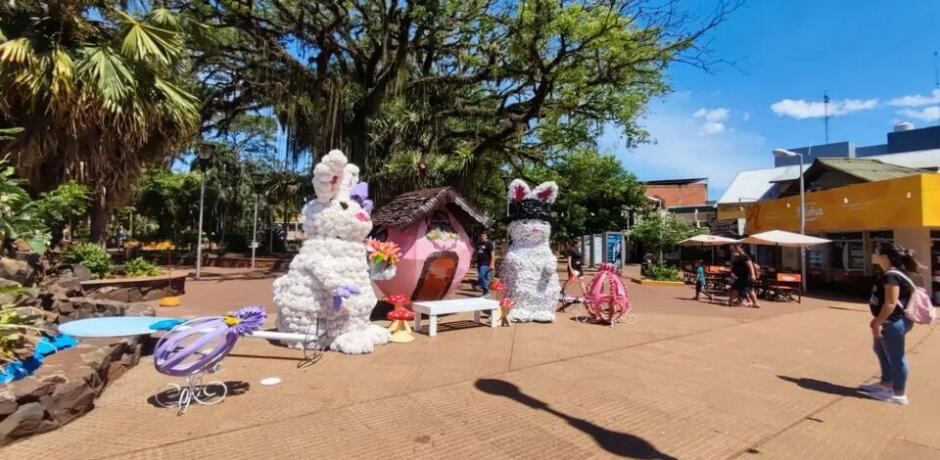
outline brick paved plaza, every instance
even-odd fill
[[[151,405],[147,400],[173,379],[156,373],[149,358],[109,387],[92,412],[59,430],[0,449],[2,459],[310,458],[494,458],[572,459],[617,457],[703,459],[791,458],[796,459],[940,458],[940,372],[935,364],[940,338],[927,327],[916,327],[908,337],[911,376],[908,408],[861,398],[852,387],[875,376],[876,362],[871,352],[867,308],[863,303],[816,299],[791,304],[766,302],[761,310],[688,302],[689,289],[629,285],[638,323],[611,328],[572,321],[575,312],[561,315],[554,325],[535,324],[496,329],[471,326],[469,315],[445,318],[438,337],[420,336],[411,344],[389,344],[364,357],[327,353],[319,363],[299,370],[300,353],[256,340],[242,340],[216,376],[239,390],[218,406],[191,408],[184,416]],[[189,283],[184,308],[157,313],[167,315],[219,312],[257,302],[271,310],[271,279],[268,275],[227,273],[224,277]],[[278,386],[260,386],[260,379],[275,376],[284,381]]]

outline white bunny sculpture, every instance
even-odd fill
[[[311,334],[307,347],[318,346],[350,354],[371,353],[376,345],[388,343],[391,334],[384,328],[370,323],[370,314],[377,301],[370,281],[365,240],[372,228],[371,219],[360,203],[364,197],[350,196],[350,190],[359,183],[359,168],[349,163],[341,151],[332,150],[315,167],[313,184],[317,198],[304,206],[302,221],[307,239],[292,261],[288,273],[274,281],[274,300],[277,310],[277,330],[284,332]],[[303,343],[293,342],[286,345],[303,348]]]
[[[557,184],[553,182],[546,182],[531,190],[525,182],[516,178],[509,186],[509,211],[510,223],[508,228],[511,244],[500,269],[501,281],[505,283],[508,291],[507,295],[513,299],[514,305],[509,314],[509,319],[518,322],[554,322],[555,312],[561,290],[557,273],[557,260],[549,246],[551,227],[548,221],[550,217],[550,205],[555,202],[558,194]]]

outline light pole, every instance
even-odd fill
[[[799,171],[800,193],[800,233],[805,235],[805,191],[803,174],[804,172],[804,154],[780,148],[773,150],[773,154],[778,157],[788,158],[799,157]],[[805,247],[801,246],[800,251],[801,285],[801,290],[805,293],[807,285],[805,261],[806,257],[805,252]]]
[[[209,160],[213,153],[215,147],[211,144],[203,143],[197,148],[198,161],[198,165],[201,171],[200,199],[198,225],[197,247],[196,260],[196,272],[195,277],[198,281],[201,277],[202,255],[203,227],[204,205],[204,199],[206,176],[206,172],[209,166]]]
[[[256,251],[259,244],[257,240],[257,224],[258,204],[261,192],[264,186],[265,178],[263,174],[256,170],[251,173],[252,182],[255,193],[253,228],[253,233],[251,245],[251,268],[254,269],[255,265]]]

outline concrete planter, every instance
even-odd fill
[[[660,281],[642,278],[631,278],[631,281],[637,284],[652,286],[658,286],[681,287],[686,287],[685,283],[682,281]]]
[[[185,282],[188,272],[174,272],[166,275],[147,277],[102,279],[85,281],[81,283],[85,297],[114,300],[124,302],[135,302],[157,300],[164,297],[180,295],[185,293]]]

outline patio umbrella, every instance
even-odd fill
[[[737,244],[738,240],[730,238],[713,235],[709,235],[697,235],[684,240],[679,243],[680,246],[720,246],[730,244]]]
[[[779,230],[773,230],[751,235],[739,241],[740,243],[745,244],[775,246],[795,248],[803,248],[823,244],[830,243],[832,240],[809,236],[797,233]]]
[[[714,249],[715,247],[724,245],[737,244],[737,240],[730,238],[713,235],[704,234],[702,235],[697,235],[684,240],[679,243],[680,246],[694,247],[712,247],[712,263],[714,266],[716,257]]]

